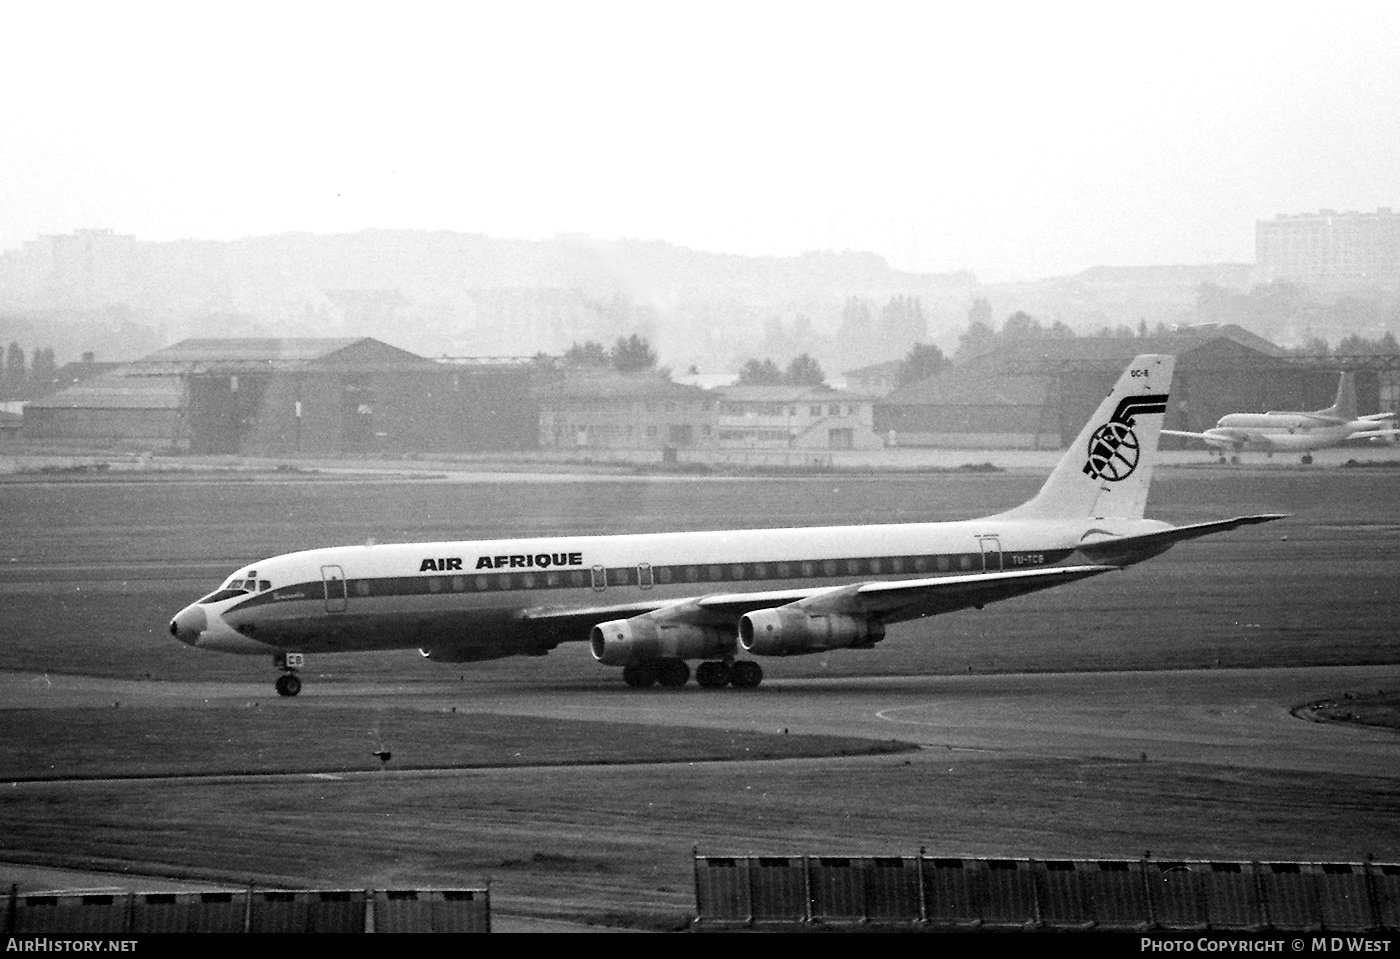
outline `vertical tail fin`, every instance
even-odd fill
[[[1105,518],[1138,519],[1143,518],[1176,358],[1169,355],[1141,355],[1135,358],[1059,461],[1039,493],[1023,505],[1001,514],[999,518],[1028,519],[1070,519]]]
[[[1353,420],[1357,418],[1357,401],[1353,374],[1345,371],[1340,374],[1337,393],[1332,407],[1317,411],[1319,415],[1332,416],[1340,419]]]

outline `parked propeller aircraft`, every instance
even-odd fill
[[[545,654],[564,642],[588,640],[596,661],[620,668],[628,686],[683,686],[692,677],[688,661],[700,660],[695,676],[701,687],[757,687],[764,673],[754,657],[776,657],[875,647],[893,624],[994,602],[1106,573],[1158,555],[1180,541],[1280,518],[1268,513],[1179,527],[1143,517],[1174,365],[1172,356],[1142,355],[1132,362],[1032,500],[1004,512],[970,521],[804,528],[764,529],[353,546],[307,550],[261,560],[235,572],[222,587],[175,614],[168,629],[178,640],[200,649],[273,656],[281,695],[297,695],[304,653],[416,648],[433,661],[462,662]]]
[[[1312,412],[1273,411],[1265,413],[1232,413],[1221,417],[1215,427],[1200,433],[1162,429],[1162,435],[1199,439],[1219,451],[1220,461],[1224,462],[1227,451],[1236,457],[1243,450],[1261,450],[1271,456],[1276,452],[1301,452],[1301,463],[1312,464],[1312,451],[1338,446],[1357,439],[1385,440],[1400,434],[1400,429],[1385,427],[1396,419],[1395,413],[1381,413],[1358,416],[1353,374],[1342,371],[1334,404],[1328,408]]]

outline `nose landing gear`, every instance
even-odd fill
[[[283,671],[283,675],[279,676],[275,683],[275,689],[280,696],[288,697],[298,695],[302,687],[302,683],[296,673],[304,664],[304,657],[302,653],[288,652],[274,654],[274,666]]]

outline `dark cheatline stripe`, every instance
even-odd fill
[[[470,594],[474,593],[541,590],[598,590],[628,586],[642,588],[645,575],[650,575],[649,586],[680,586],[723,583],[763,584],[858,578],[909,578],[984,571],[982,553],[962,553],[809,560],[610,567],[596,572],[592,569],[501,573],[471,573],[347,579],[346,599],[400,595]],[[236,606],[240,609],[292,601],[323,603],[325,599],[324,581],[316,580],[265,591]],[[989,569],[1013,570],[1049,566],[1068,558],[1072,549],[1000,552],[1001,563]]]

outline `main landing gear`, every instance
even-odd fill
[[[695,678],[698,685],[707,689],[716,689],[731,685],[740,689],[754,689],[762,682],[762,668],[758,663],[749,660],[731,661],[709,661],[699,664],[695,671]],[[689,681],[691,674],[689,665],[684,660],[663,660],[655,662],[627,665],[623,670],[623,680],[631,688],[647,688],[656,684],[670,688],[684,687]]]
[[[288,697],[299,695],[303,684],[295,672],[304,666],[304,657],[302,653],[288,652],[274,654],[274,666],[283,671],[283,675],[279,676],[275,683],[276,692],[281,696]]]

